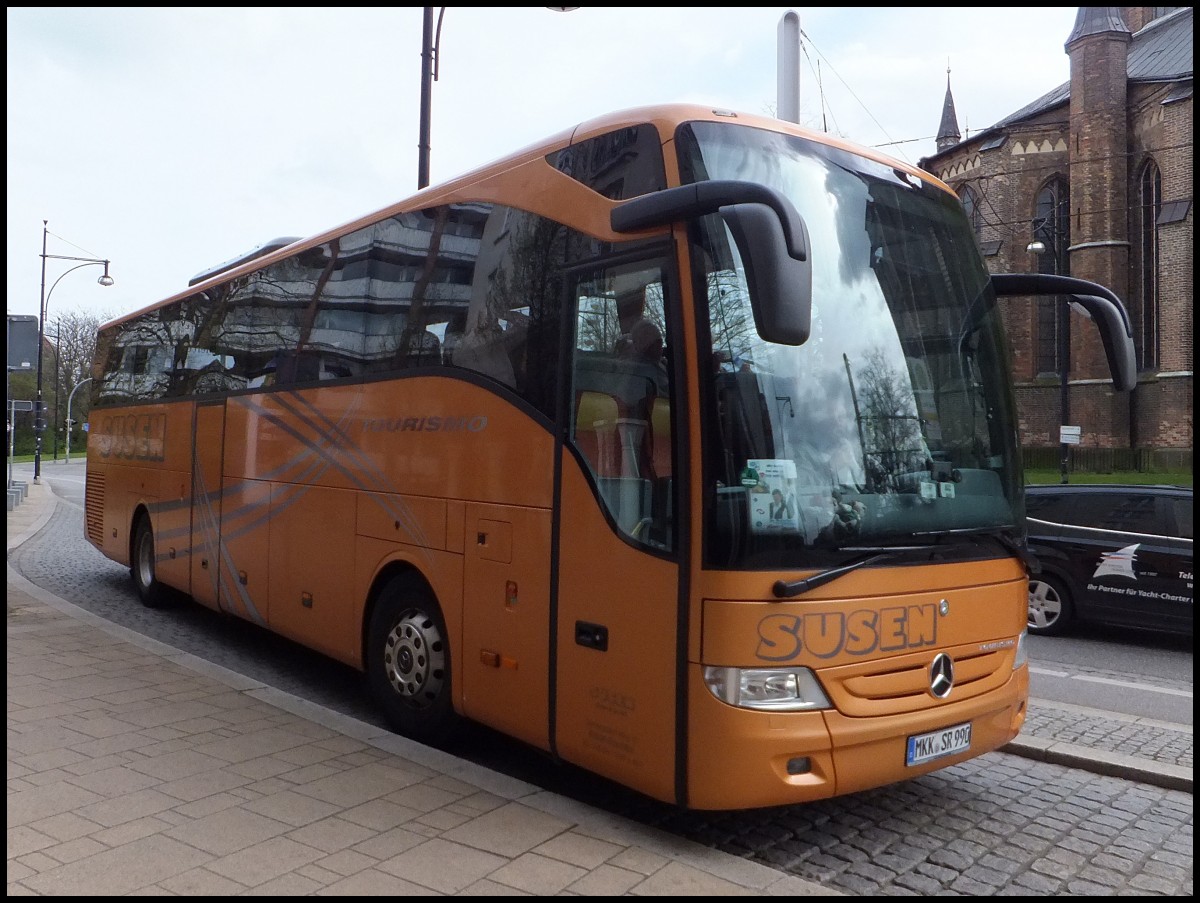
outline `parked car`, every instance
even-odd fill
[[[1042,570],[1029,581],[1028,633],[1058,636],[1080,621],[1193,635],[1193,492],[1191,487],[1158,485],[1078,484],[1074,485],[1030,485],[1026,489],[1029,548]]]

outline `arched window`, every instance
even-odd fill
[[[982,215],[977,194],[969,185],[963,185],[959,191],[960,199],[977,241],[980,239],[982,230]]]
[[[1041,243],[1044,249],[1038,254],[1037,269],[1039,273],[1069,275],[1070,217],[1069,189],[1066,179],[1056,175],[1043,186],[1037,197],[1032,240]],[[1037,315],[1036,346],[1037,373],[1042,374],[1060,374],[1069,364],[1069,357],[1059,345],[1059,332],[1066,329],[1067,306],[1058,297],[1038,299]]]
[[[1135,332],[1135,347],[1139,369],[1150,370],[1157,368],[1159,361],[1159,286],[1158,271],[1159,249],[1157,221],[1161,212],[1162,202],[1161,171],[1151,159],[1143,166],[1139,182],[1138,228],[1139,242],[1138,275],[1139,296],[1135,301],[1133,313]]]

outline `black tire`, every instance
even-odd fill
[[[444,618],[430,591],[418,580],[406,574],[392,579],[382,590],[372,615],[368,633],[366,671],[371,693],[394,729],[405,736],[427,743],[445,743],[457,738],[463,723],[454,710],[452,701],[450,650]]]
[[[165,607],[169,601],[169,590],[157,579],[156,572],[155,545],[149,518],[143,514],[138,519],[134,529],[134,537],[131,550],[130,573],[138,595],[143,605],[152,609]]]
[[[1027,626],[1028,634],[1035,635],[1054,636],[1061,635],[1067,631],[1074,620],[1074,607],[1070,592],[1063,581],[1054,575],[1043,574],[1030,580]]]

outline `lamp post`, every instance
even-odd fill
[[[109,274],[110,260],[106,259],[47,254],[48,220],[43,220],[43,247],[41,255],[41,288],[36,377],[36,396],[34,414],[35,449],[33,483],[40,483],[42,443],[45,425],[43,394],[43,364],[45,337],[44,327],[47,305],[54,290],[62,279],[68,274],[85,266],[100,265],[104,267],[103,275],[96,281],[107,288],[116,282]],[[46,287],[46,262],[49,259],[79,262],[58,276],[47,292]]]
[[[1062,297],[1057,299],[1055,308],[1057,331],[1056,337],[1060,384],[1060,483],[1065,484],[1069,483],[1069,447],[1063,427],[1068,424],[1070,416],[1069,393],[1070,345],[1070,304]],[[1055,274],[1059,272],[1059,257],[1057,251],[1057,245],[1052,236],[1050,245],[1037,238],[1027,245],[1027,250],[1040,255],[1048,253],[1052,256]]]
[[[1059,323],[1057,340],[1060,363],[1060,408],[1061,412],[1060,435],[1060,482],[1065,485],[1069,482],[1069,445],[1066,440],[1066,435],[1063,429],[1070,421],[1069,388],[1070,353],[1070,311],[1069,304],[1061,298],[1055,308]]]
[[[419,137],[418,142],[418,190],[429,185],[432,82],[437,80],[440,54],[440,31],[446,7],[439,8],[435,30],[433,17],[434,7],[423,7],[421,67]],[[553,12],[571,12],[579,7],[547,7]]]
[[[418,145],[418,189],[423,189],[429,185],[432,81],[436,80],[441,23],[446,8],[440,8],[436,33],[433,24],[433,7],[423,7],[421,67],[419,136]]]
[[[80,381],[72,390],[69,396],[66,411],[65,463],[70,464],[70,455],[71,433],[73,422],[71,418],[71,406],[75,392],[82,386],[87,383],[92,382],[93,378],[89,377]]]
[[[54,378],[53,382],[54,402],[52,424],[52,458],[57,463],[58,455],[59,405],[60,387],[61,327],[56,321],[56,329],[53,334],[47,333],[46,337],[54,340]]]

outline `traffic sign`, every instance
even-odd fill
[[[1074,426],[1062,425],[1060,428],[1060,444],[1077,445],[1081,443],[1082,431],[1080,426]]]
[[[36,363],[38,347],[38,318],[30,315],[8,315],[8,371],[32,371]]]

